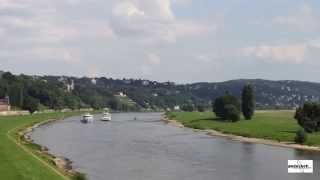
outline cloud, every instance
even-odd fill
[[[193,0],[172,0],[172,4],[173,3],[181,5],[190,5],[191,4]]]
[[[239,74],[246,78],[245,72],[254,74],[259,71],[275,72],[271,70],[263,70],[267,66],[286,67],[289,63],[297,66],[305,65],[311,68],[317,68],[317,60],[320,56],[320,40],[315,37],[320,30],[319,15],[316,4],[311,1],[297,8],[296,3],[284,4],[276,7],[272,12],[261,14],[265,9],[266,5],[274,7],[280,2],[251,3],[247,6],[257,10],[244,13],[238,1],[230,1],[217,2],[210,0],[201,1],[187,0],[52,0],[0,0],[0,59],[1,67],[15,72],[53,74],[98,75],[104,75],[116,77],[124,77],[147,78],[165,81],[169,79],[180,81],[209,80],[232,78],[237,78]],[[248,21],[256,21],[260,19],[272,19],[272,25],[277,27],[270,29],[269,25],[253,24],[247,24]],[[257,69],[239,72],[239,68],[249,68],[249,62]],[[284,30],[286,36],[279,32],[279,27],[289,28]],[[281,12],[280,16],[273,16],[277,12]]]
[[[172,1],[168,0],[127,0],[115,4],[112,11],[112,17],[111,24],[116,34],[121,37],[136,38],[145,42],[152,42],[163,41],[172,43],[176,42],[178,38],[182,37],[195,36],[202,36],[208,34],[211,30],[215,30],[217,28],[203,23],[199,23],[189,20],[181,20],[176,18],[173,12],[171,7]]]
[[[157,54],[153,53],[147,53],[146,57],[147,61],[148,64],[153,65],[159,65],[161,64],[161,60],[159,56]]]
[[[151,75],[152,73],[152,68],[150,66],[146,65],[142,65],[140,68],[141,73],[144,75]]]
[[[211,32],[215,32],[218,30],[219,26],[217,25],[210,25],[212,26],[202,23],[196,23],[192,21],[180,21],[173,25],[174,26],[174,30],[176,34],[176,37],[199,37],[203,35],[209,34]]]
[[[161,58],[155,53],[150,52],[145,54],[145,60],[140,67],[140,70],[143,75],[152,75],[152,73],[155,68],[159,68],[159,65],[161,65]]]
[[[292,45],[268,45],[254,46],[243,48],[242,51],[243,55],[248,56],[257,57],[255,58],[261,59],[267,62],[278,63],[292,63],[296,64],[303,63],[305,59],[307,51],[307,46],[304,44],[294,44]]]
[[[87,41],[92,40],[96,42],[102,41],[106,41],[115,37],[112,29],[107,21],[89,17],[82,18],[79,20],[73,17],[80,17],[82,14],[81,10],[73,12],[66,11],[62,7],[67,6],[66,3],[73,5],[79,4],[81,1],[74,0],[70,0],[67,2],[60,0],[53,1],[47,0],[38,1],[30,0],[0,0],[0,35],[2,42],[0,45],[1,50],[0,57],[18,61],[60,61],[69,63],[74,62],[78,62],[83,59],[80,54],[82,46],[88,46]]]
[[[145,14],[145,12],[139,9],[138,8],[134,3],[127,1],[126,2],[122,2],[116,5],[113,9],[113,15],[116,16],[121,17],[128,18],[136,16],[144,16]]]
[[[300,41],[293,43],[272,43],[274,44],[263,43],[255,45],[241,47],[235,48],[216,48],[206,53],[202,53],[194,56],[198,62],[211,63],[215,63],[230,60],[236,60],[241,61],[244,59],[249,59],[252,61],[263,62],[263,63],[284,65],[291,64],[299,65],[300,64],[313,63],[317,63],[317,60],[320,56],[320,38],[316,39]]]
[[[320,48],[320,39],[315,39],[311,40],[302,41],[297,43],[292,43],[272,45],[268,44],[252,46],[247,46],[249,47],[235,49],[231,54],[237,57],[249,57],[258,59],[268,63],[283,64],[300,64],[310,62],[314,63],[319,56],[320,56],[319,52]]]
[[[290,14],[283,16],[279,16],[275,17],[272,21],[274,24],[278,24],[286,26],[289,28],[293,28],[300,31],[307,31],[307,32],[311,31],[315,31],[319,30],[320,25],[319,22],[320,19],[315,13],[311,6],[307,5],[308,4],[304,4],[301,6],[296,10]]]
[[[60,61],[67,63],[73,64],[74,63],[79,63],[80,57],[79,58],[79,53],[74,49],[69,48],[51,47],[33,47],[30,51],[26,51],[25,54],[26,55],[30,55],[34,57],[46,57],[51,60]],[[41,59],[33,59],[36,60],[41,61]]]

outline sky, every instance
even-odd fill
[[[259,78],[275,80],[303,80],[320,82],[320,0],[261,0],[257,1],[247,0],[230,0],[226,1],[216,0],[0,0],[0,70],[4,70],[19,74],[86,76],[91,77],[102,76],[116,78],[136,78],[183,83],[200,82],[213,82],[244,78],[254,79]]]

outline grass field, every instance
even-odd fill
[[[166,115],[170,118],[177,120],[187,127],[198,129],[213,129],[224,133],[228,133],[248,137],[253,137],[258,138],[269,139],[279,141],[293,142],[296,132],[300,127],[297,122],[293,117],[295,113],[292,111],[257,111],[253,119],[251,120],[243,120],[243,119],[236,123],[219,121],[212,112],[171,112]],[[320,133],[308,134],[308,139],[305,145],[311,145],[320,146]]]
[[[20,116],[0,117],[0,179],[3,180],[58,180],[69,179],[68,177],[62,176],[56,171],[51,162],[51,164],[44,158],[40,158],[34,155],[34,149],[36,148],[29,144],[21,146],[20,142],[20,136],[16,133],[22,129],[33,124],[50,119],[59,119],[64,116],[68,116],[76,114],[77,112],[73,113],[59,113],[41,114],[24,116]]]

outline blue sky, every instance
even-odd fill
[[[211,82],[242,78],[259,78],[281,80],[287,79],[294,80],[320,81],[320,62],[320,2],[315,0],[270,0],[266,1],[236,0],[221,1],[215,0],[0,0],[0,69],[7,70],[17,73],[86,76],[103,76],[117,78],[138,78],[186,83],[190,82],[207,81]]]

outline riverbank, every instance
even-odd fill
[[[71,162],[64,158],[56,157],[48,153],[48,149],[32,142],[28,135],[33,129],[41,124],[50,122],[81,113],[79,112],[72,112],[64,113],[57,112],[53,113],[21,116],[16,116],[0,117],[0,168],[0,172],[6,172],[0,174],[0,179],[20,180],[27,179],[52,180],[73,179],[80,175],[71,170]]]
[[[70,113],[70,114],[59,119],[51,119],[37,123],[26,128],[22,129],[17,132],[19,134],[19,138],[23,145],[28,147],[32,150],[34,154],[41,158],[49,164],[52,164],[57,172],[59,174],[62,176],[66,176],[67,179],[77,179],[74,177],[80,177],[80,176],[84,177],[85,175],[81,173],[74,170],[72,166],[72,161],[65,157],[59,156],[49,153],[49,149],[46,147],[39,144],[33,143],[35,142],[31,139],[30,135],[34,130],[35,129],[41,126],[43,126],[56,121],[62,120],[68,117],[80,114],[76,111],[74,115],[74,113]]]
[[[255,118],[250,121],[242,120],[235,123],[218,121],[211,112],[202,113],[196,112],[173,112],[167,113],[163,120],[172,125],[181,128],[186,127],[195,129],[195,131],[205,132],[209,135],[227,138],[232,140],[250,143],[256,143],[275,146],[298,149],[304,150],[319,151],[320,153],[320,133],[309,134],[309,139],[305,145],[295,144],[293,140],[295,136],[295,132],[300,128],[292,117],[293,112],[289,111],[262,111],[256,113]]]

